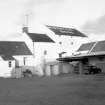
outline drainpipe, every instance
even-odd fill
[[[34,44],[34,40],[33,42],[33,58],[35,58],[35,53]]]

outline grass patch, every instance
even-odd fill
[[[50,77],[35,77],[31,78],[13,79],[5,79],[1,78],[0,81],[0,105],[104,105],[105,101],[105,79],[99,78],[98,79],[94,76],[84,75],[86,76],[72,75],[66,75],[68,76]]]

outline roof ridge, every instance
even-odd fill
[[[42,35],[45,34],[43,35],[47,35],[46,33],[42,33],[30,32],[26,33],[29,34],[36,34],[40,35],[38,34]]]
[[[23,42],[25,41],[23,41],[0,41],[1,42],[20,42],[18,43]]]

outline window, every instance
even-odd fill
[[[8,64],[9,64],[9,67],[12,67],[12,62],[10,60]]]
[[[24,57],[23,60],[24,65],[26,65],[26,61],[27,57]]]

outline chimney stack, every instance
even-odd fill
[[[28,24],[29,18],[29,14],[26,14],[25,17],[25,22],[23,26],[22,31],[24,33],[28,33],[29,32],[28,27],[29,29]]]
[[[28,27],[26,26],[25,25],[22,29],[23,34],[24,33],[28,33],[29,31],[28,32]]]

